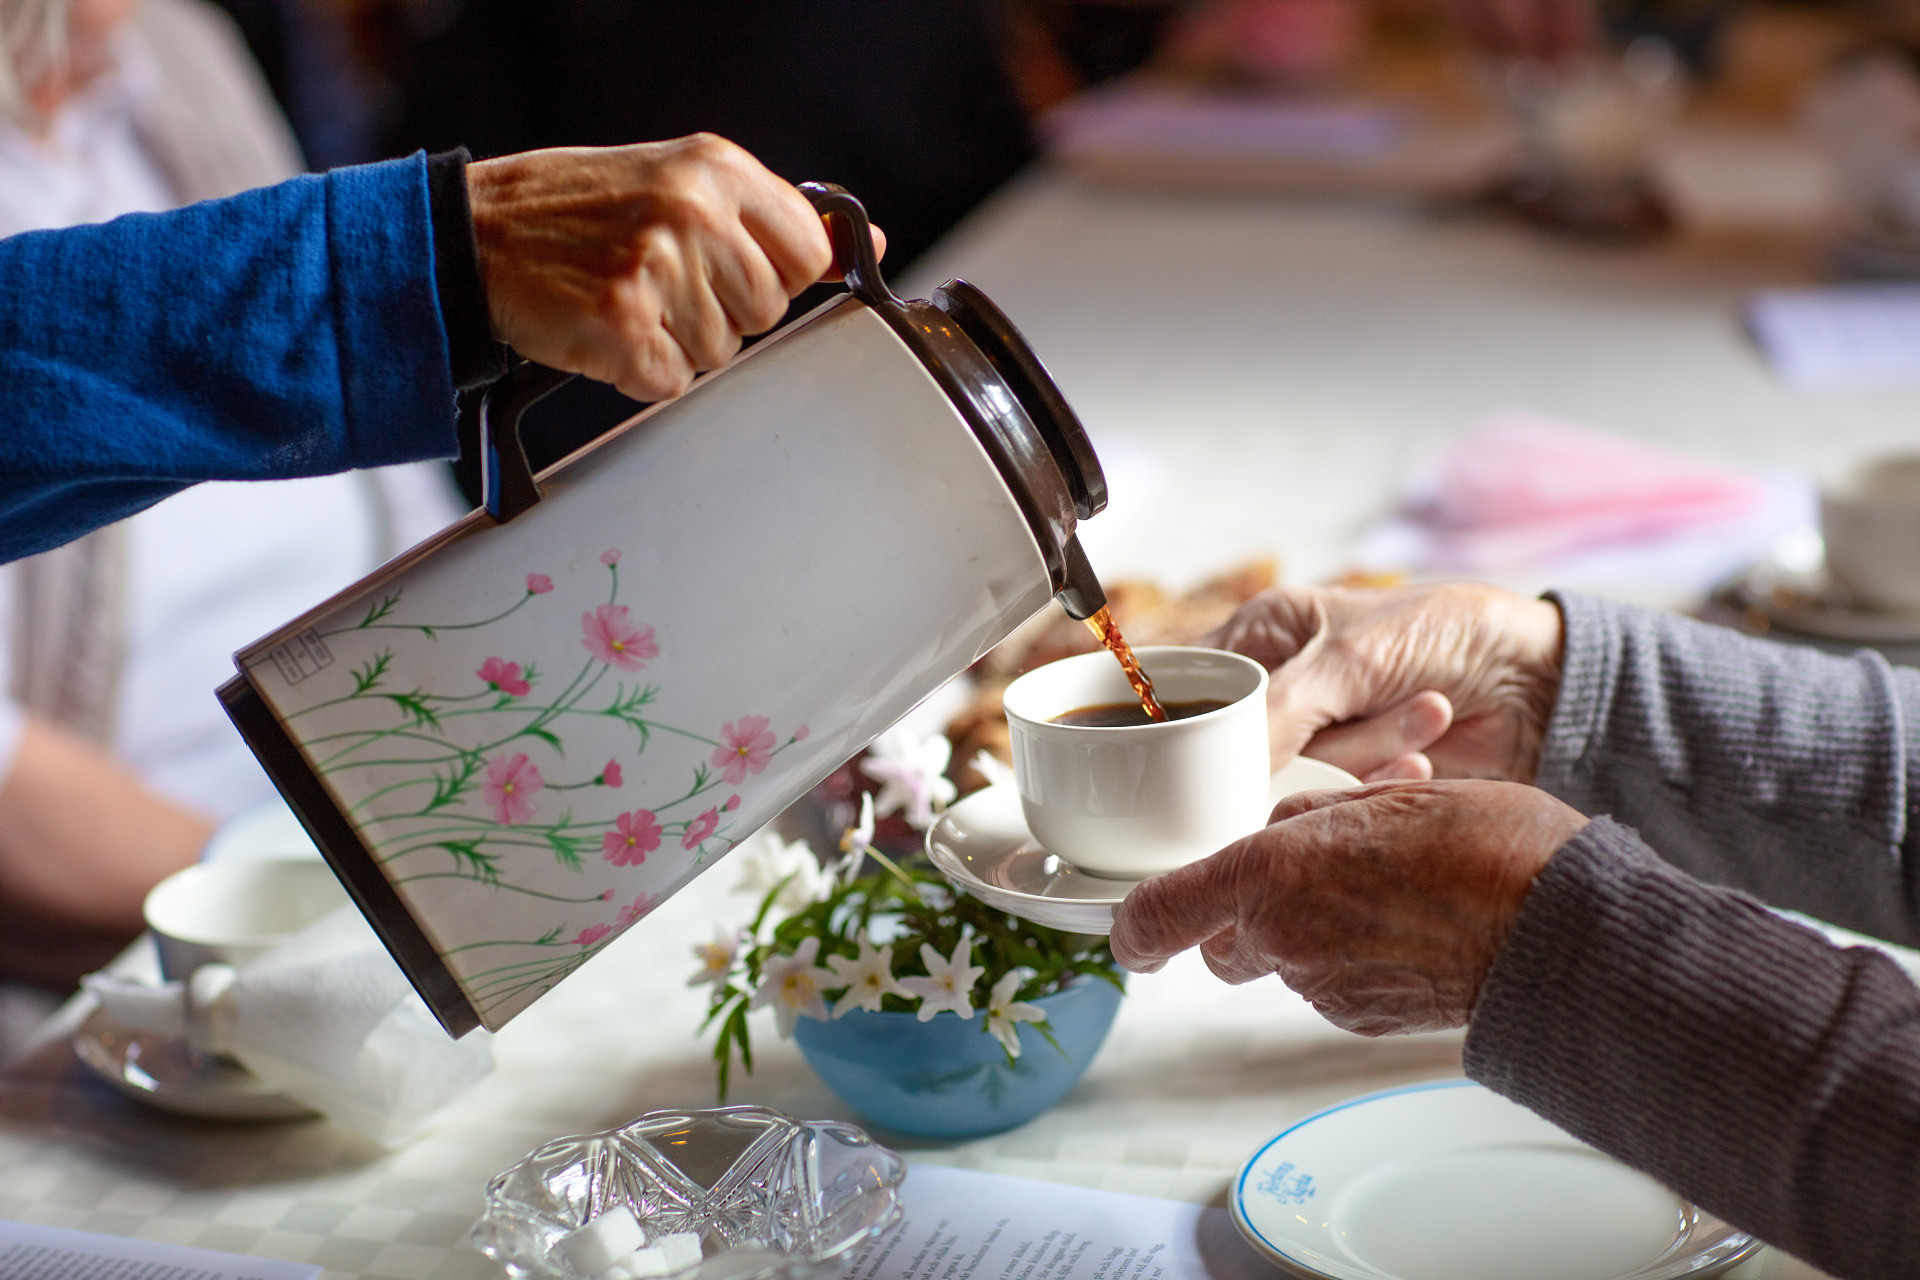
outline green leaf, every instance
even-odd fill
[[[396,592],[383,598],[369,607],[369,611],[358,625],[362,629],[369,627],[386,617],[397,606],[401,594]]]
[[[497,855],[492,855],[482,852],[479,840],[465,841],[443,841],[437,845],[453,856],[457,868],[464,874],[492,885],[498,885],[500,881]]]
[[[1069,1056],[1066,1050],[1059,1043],[1046,1020],[1042,1019],[1041,1021],[1027,1024],[1035,1029],[1064,1059]]]
[[[739,1050],[744,1070],[750,1075],[753,1070],[753,1059],[747,1021],[748,1001],[744,998],[737,1007],[734,1016],[736,1024],[735,1031],[735,1040]]]
[[[423,728],[438,735],[443,733],[441,722],[428,703],[429,696],[422,691],[416,690],[408,693],[392,693],[379,695],[394,704],[403,713],[409,726]]]
[[[470,788],[473,779],[481,767],[481,758],[476,754],[468,753],[455,765],[450,766],[446,773],[434,772],[434,793],[422,811],[422,816],[453,803]]]
[[[392,662],[393,654],[391,650],[385,650],[376,658],[368,660],[364,665],[353,672],[355,687],[353,696],[359,696],[376,687]]]
[[[557,860],[562,866],[577,872],[583,870],[583,864],[579,850],[586,842],[585,838],[564,836],[555,831],[549,831],[546,835],[546,839]],[[565,825],[564,817],[561,825]]]

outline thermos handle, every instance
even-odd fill
[[[904,305],[902,300],[892,292],[882,276],[874,250],[867,213],[859,200],[837,184],[805,181],[798,187],[812,202],[825,221],[836,264],[841,270],[849,293],[876,308]]]
[[[538,502],[541,496],[520,435],[521,418],[526,410],[576,376],[529,361],[521,363],[482,392],[477,409],[481,484],[486,509],[495,522],[506,523]],[[860,201],[838,185],[812,182],[799,185],[825,220],[837,264],[841,265],[849,292],[871,305],[902,303],[884,281],[874,252],[867,215]]]
[[[541,496],[520,435],[521,417],[527,409],[577,376],[526,360],[486,388],[480,397],[478,411],[478,441],[482,492],[487,513],[498,523],[506,523],[538,502]]]

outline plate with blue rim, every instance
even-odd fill
[[[1293,1275],[1340,1280],[1667,1280],[1718,1275],[1761,1248],[1761,1243],[1692,1205],[1657,1182],[1580,1142],[1550,1123],[1470,1080],[1446,1080],[1367,1094],[1310,1115],[1262,1144],[1237,1175],[1228,1194],[1234,1222],[1257,1249]]]

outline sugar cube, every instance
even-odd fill
[[[618,1205],[599,1215],[560,1239],[554,1247],[576,1273],[585,1276],[600,1277],[617,1264],[625,1264],[629,1257],[647,1243],[646,1234],[631,1209],[624,1205]]]
[[[626,1261],[633,1280],[654,1280],[684,1271],[700,1262],[702,1255],[699,1235],[690,1231],[663,1235],[650,1246],[637,1251]]]

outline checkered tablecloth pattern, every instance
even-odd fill
[[[715,1104],[709,1043],[695,1038],[703,994],[686,988],[694,942],[710,937],[713,921],[744,916],[748,904],[726,892],[733,875],[724,867],[697,883],[494,1038],[498,1068],[430,1132],[402,1150],[389,1152],[324,1121],[245,1123],[197,1121],[158,1113],[123,1097],[92,1077],[57,1035],[0,1076],[0,1217],[314,1263],[331,1279],[490,1280],[502,1273],[464,1243],[490,1178],[538,1145],[561,1134],[609,1128],[647,1110]],[[1229,1178],[1264,1137],[1324,1105],[1364,1091],[1459,1073],[1458,1034],[1371,1041],[1336,1031],[1275,981],[1228,989],[1187,956],[1156,975],[1134,979],[1111,1038],[1082,1084],[1056,1109],[1010,1134],[959,1144],[900,1143],[909,1158],[1202,1203],[1222,1203]],[[804,1117],[856,1118],[822,1086],[764,1013],[756,1026],[758,1071],[740,1083],[730,1101],[761,1103]],[[1740,1269],[1749,1280],[1805,1280],[1816,1274],[1772,1253]]]

